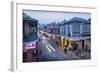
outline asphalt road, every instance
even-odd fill
[[[59,61],[64,60],[68,60],[72,58],[69,57],[59,49],[53,41],[49,40],[47,40],[49,39],[44,36],[42,36],[38,35],[38,36],[40,40],[38,42],[38,48],[39,52],[38,57],[38,61],[57,61],[61,60]]]

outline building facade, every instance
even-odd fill
[[[37,56],[34,56],[33,58],[33,54],[36,54],[37,48],[37,41],[36,43],[37,37],[37,26],[38,20],[34,19],[27,15],[28,14],[23,13],[23,62],[30,62],[37,61]]]
[[[91,31],[91,24],[89,20],[82,19],[82,18],[75,17],[71,19],[70,20],[63,23],[60,27],[60,34],[63,35],[68,36],[66,37],[71,37],[84,36],[89,36]]]

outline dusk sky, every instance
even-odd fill
[[[28,11],[25,10],[22,12],[26,13],[26,14],[31,16],[31,17],[36,19],[39,20],[39,23],[46,24],[53,22],[60,22],[64,20],[64,19],[68,20],[74,17],[78,17],[86,19],[88,19],[92,16],[91,15],[90,13],[78,13],[72,12],[74,13],[70,12],[56,12],[42,11],[34,11],[30,10],[32,11],[26,10]]]

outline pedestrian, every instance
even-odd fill
[[[67,48],[65,46],[64,51],[66,54],[67,52]]]

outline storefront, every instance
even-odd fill
[[[80,53],[80,56],[84,56],[88,54],[89,56],[91,52],[91,41],[90,37],[79,37],[81,38],[77,37],[74,37],[70,39],[70,43],[75,44],[70,46],[74,47],[73,48],[73,50],[79,51],[76,53]],[[76,44],[76,49],[74,49],[75,47]]]

